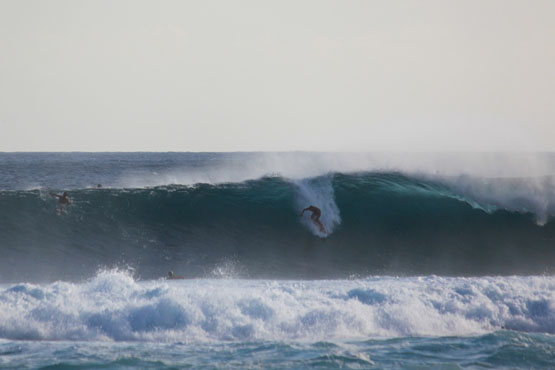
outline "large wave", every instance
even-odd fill
[[[0,281],[72,279],[91,276],[99,266],[131,266],[141,278],[152,278],[163,275],[170,269],[196,277],[205,277],[222,270],[244,277],[301,278],[327,278],[374,274],[423,274],[468,275],[550,273],[554,271],[555,222],[551,221],[555,203],[548,198],[539,204],[532,198],[521,197],[523,180],[499,179],[498,187],[508,189],[506,198],[485,197],[489,185],[474,181],[471,189],[467,178],[450,178],[440,181],[421,176],[408,176],[397,173],[363,173],[350,174],[332,173],[318,177],[292,180],[279,177],[269,177],[236,183],[161,186],[141,189],[78,189],[70,191],[72,203],[61,217],[55,214],[55,200],[44,190],[0,191],[0,246],[3,257],[0,261]],[[321,234],[307,215],[300,217],[300,211],[310,203],[322,208],[322,221],[329,234]]]

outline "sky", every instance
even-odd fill
[[[0,151],[405,151],[555,151],[555,1],[470,0],[368,1],[209,1],[80,1],[0,0]]]

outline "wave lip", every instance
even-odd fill
[[[105,271],[80,284],[59,282],[45,285],[17,284],[4,288],[0,293],[0,339],[50,340],[178,342],[197,342],[265,340],[334,340],[416,336],[463,336],[494,332],[502,329],[555,334],[555,279],[551,277],[515,277],[443,278],[434,276],[408,278],[378,277],[361,280],[307,281],[232,280],[135,281],[126,273],[118,271]]]

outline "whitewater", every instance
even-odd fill
[[[0,368],[327,368],[551,368],[555,366],[555,156],[548,153],[496,154],[277,153],[0,153]],[[327,234],[321,233],[308,216],[300,217],[300,211],[311,203],[320,207]],[[72,202],[61,215],[56,215],[56,199],[49,194],[67,191]],[[169,269],[186,279],[166,280]]]

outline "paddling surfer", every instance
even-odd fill
[[[63,213],[66,206],[69,205],[70,201],[69,197],[67,192],[63,192],[62,196],[51,192],[49,194],[52,196],[56,197],[58,200],[58,204],[56,208],[56,211],[59,215]]]
[[[180,279],[185,279],[185,277],[183,276],[178,276],[174,275],[173,271],[170,270],[168,273],[168,275],[167,279],[171,280]]]
[[[322,233],[327,233],[326,229],[325,228],[319,219],[321,215],[321,211],[318,207],[311,205],[310,206],[302,210],[301,215],[300,214],[301,218],[306,210],[312,212],[311,216],[311,220],[317,225]]]

